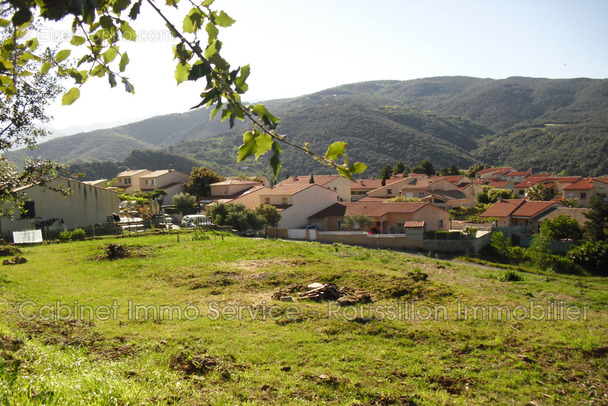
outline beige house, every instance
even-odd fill
[[[528,201],[524,199],[505,199],[494,204],[483,213],[482,212],[481,217],[494,217],[498,219],[497,224],[497,228],[503,228],[519,226],[525,226],[527,232],[538,232],[538,226],[539,222],[535,219],[557,208],[564,207],[555,201]]]
[[[308,217],[309,224],[318,226],[321,231],[349,231],[343,227],[344,216],[362,214],[374,220],[375,225],[364,231],[383,234],[395,234],[404,233],[407,228],[422,228],[426,231],[449,231],[449,212],[428,203],[405,203],[372,201],[362,202],[337,203]]]
[[[171,202],[173,195],[184,192],[184,185],[189,179],[189,175],[180,171],[172,169],[167,169],[165,170],[159,170],[151,172],[139,177],[139,189],[143,192],[151,192],[157,189],[162,189],[168,193],[164,198],[165,204]]]
[[[140,189],[140,178],[146,175],[151,172],[147,169],[131,170],[129,169],[120,173],[116,177],[116,181],[113,186],[120,188],[126,193],[131,193],[135,191]]]
[[[25,195],[27,214],[15,213],[12,219],[8,218],[0,218],[0,235],[8,235],[13,231],[33,229],[36,221],[44,221],[55,219],[61,221],[66,228],[71,229],[87,226],[91,224],[103,224],[107,222],[107,218],[118,211],[119,200],[117,192],[63,177],[58,177],[48,182],[49,187],[57,188],[61,186],[70,189],[72,193],[65,197],[60,193],[39,185],[34,185],[23,187],[17,190]]]
[[[592,178],[592,180],[594,187],[594,194],[599,197],[603,199],[604,202],[608,202],[608,177],[602,177],[598,178]]]
[[[227,202],[236,198],[248,191],[256,187],[265,186],[261,183],[256,181],[244,179],[230,179],[223,181],[214,183],[210,185],[211,191],[211,201]]]
[[[319,185],[328,189],[336,192],[337,194],[338,201],[351,202],[351,186],[352,182],[344,177],[339,175],[308,175],[306,176],[297,176],[291,177],[281,182],[280,185],[290,185],[288,184],[300,185],[311,184],[311,178],[315,184]]]
[[[244,192],[239,196],[231,200],[227,201],[227,203],[242,204],[249,209],[255,209],[260,203],[260,195],[270,190],[270,188],[263,186],[254,186],[254,187]]]
[[[337,192],[315,184],[306,183],[301,185],[295,184],[280,184],[271,189],[265,190],[259,194],[259,204],[270,204],[277,207],[281,211],[282,217],[279,223],[279,228],[304,228],[308,223],[308,217],[313,214],[330,206],[337,202]]]
[[[511,167],[499,167],[495,168],[489,168],[483,169],[479,171],[475,174],[475,178],[480,179],[486,179],[505,180],[504,176],[511,172],[515,172],[515,169]]]
[[[595,182],[593,182],[591,178],[583,178],[576,182],[572,183],[567,186],[563,188],[563,199],[577,199],[579,206],[584,207],[588,205],[590,201],[595,195]]]

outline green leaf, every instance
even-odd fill
[[[124,21],[122,21],[120,26],[120,30],[124,39],[130,41],[136,41],[137,35],[135,30],[130,26],[128,22]]]
[[[56,62],[60,62],[63,61],[69,57],[71,53],[71,50],[69,50],[65,49],[67,50],[62,50],[57,53],[55,57]]]
[[[81,36],[73,35],[71,40],[70,43],[71,45],[78,46],[84,43],[86,40],[85,38]]]
[[[116,87],[117,83],[116,81],[115,74],[111,72],[109,72],[109,76],[108,77],[109,83],[112,88]]]
[[[123,78],[122,81],[125,86],[125,90],[130,93],[134,94],[134,88],[126,78]]]
[[[120,72],[124,72],[126,67],[130,61],[126,51],[121,56],[119,67]]]
[[[203,6],[207,7],[211,5],[215,0],[206,0],[202,3],[202,7]]]
[[[257,129],[252,131],[249,131],[243,134],[243,144],[239,147],[238,151],[238,155],[237,162],[241,162],[245,160],[248,156],[256,154],[257,149],[257,145],[255,141],[258,133]]]
[[[109,63],[113,61],[116,57],[118,54],[117,50],[115,47],[111,47],[102,54],[103,59],[105,63]]]
[[[12,21],[15,27],[18,27],[22,25],[31,21],[32,19],[32,14],[30,10],[27,6],[22,6],[24,7],[20,8],[13,14]]]
[[[183,31],[187,33],[194,33],[198,31],[202,26],[204,19],[202,14],[198,8],[192,8],[187,16],[183,19]]]
[[[191,68],[187,79],[191,81],[195,81],[202,77],[203,77],[211,73],[211,69],[210,68],[207,64],[202,61],[198,60]]]
[[[213,40],[217,39],[217,35],[219,34],[219,30],[217,29],[216,25],[210,22],[208,24],[207,22],[205,29],[208,35],[208,43],[211,43]]]
[[[260,133],[256,139],[256,144],[257,148],[255,156],[256,156],[256,160],[260,156],[267,152],[272,148],[273,142],[273,138],[268,134],[264,133]]]
[[[179,84],[187,80],[189,76],[191,66],[190,64],[186,64],[184,65],[180,63],[179,62],[176,66],[175,72],[174,76],[177,82],[177,84]]]
[[[136,20],[136,19],[140,12],[140,8],[142,3],[142,0],[138,1],[131,7],[129,14],[129,18],[132,20]]]
[[[228,27],[235,23],[236,21],[227,15],[224,11],[220,11],[219,15],[215,16],[215,21],[219,26],[224,27]]]
[[[261,118],[264,123],[265,124],[272,129],[276,128],[276,124],[281,120],[269,113],[265,106],[262,104],[258,104],[252,108],[252,112]]]
[[[130,0],[115,0],[113,5],[112,8],[114,13],[119,14],[129,6],[131,2]]]
[[[74,87],[67,92],[67,93],[63,95],[62,100],[62,105],[70,105],[80,97],[80,92],[78,88]]]
[[[26,46],[32,51],[36,50],[39,44],[38,39],[34,37],[26,42]]]
[[[345,151],[346,143],[341,141],[336,141],[338,142],[335,142],[329,146],[325,156],[328,160],[332,161],[336,159],[341,155],[343,155]]]
[[[106,71],[106,70],[105,66],[101,64],[96,64],[91,70],[90,75],[96,77],[102,77],[105,75]]]
[[[205,50],[204,54],[205,58],[209,59],[218,52],[217,45],[219,41],[217,40],[213,40],[207,47]]]
[[[10,20],[2,18],[0,18],[0,27],[5,28],[10,24]]]
[[[366,164],[359,162],[357,162],[351,166],[350,169],[351,173],[356,174],[362,173],[366,170],[368,166]]]
[[[45,61],[40,70],[40,73],[44,75],[48,73],[48,72],[52,66],[52,65],[49,61]]]
[[[246,65],[240,68],[240,75],[236,78],[235,82],[235,86],[237,93],[241,94],[246,92],[248,90],[248,86],[245,81],[248,77],[250,73],[250,65]]]
[[[281,167],[281,163],[280,159],[281,149],[279,142],[275,140],[273,143],[272,149],[273,151],[273,155],[270,160],[270,164],[272,169],[273,169],[274,179],[276,180],[278,179],[278,175]]]

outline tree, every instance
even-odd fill
[[[222,181],[226,179],[212,170],[205,167],[197,167],[192,169],[188,182],[184,185],[186,192],[199,198],[210,196],[211,193],[210,184]]]
[[[482,186],[482,192],[478,194],[476,200],[478,204],[491,204],[495,203],[500,199],[513,199],[514,195],[512,191],[508,189],[503,189],[495,188],[488,186]]]
[[[230,225],[241,234],[258,231],[262,229],[266,224],[264,218],[251,209],[247,209],[243,204],[231,203],[226,204],[220,203],[209,208],[206,213],[207,217],[211,219],[214,224],[221,225]]]
[[[34,148],[39,138],[47,135],[47,131],[40,127],[40,123],[49,122],[49,117],[45,110],[62,91],[57,75],[51,74],[43,74],[39,72],[43,64],[49,63],[51,52],[38,50],[38,42],[33,38],[27,38],[22,30],[16,30],[5,21],[4,4],[0,8],[0,26],[5,27],[0,34],[0,207],[0,216],[10,216],[16,208],[22,209],[25,196],[16,190],[21,187],[35,183],[45,185],[48,180],[61,173],[64,166],[48,160],[34,159],[25,159],[19,172],[3,155],[10,150],[23,146]],[[68,189],[48,187],[65,195],[70,193]]]
[[[460,169],[454,164],[453,164],[449,167],[445,167],[440,171],[440,175],[443,176],[460,175],[461,173]]]
[[[173,205],[178,209],[192,209],[198,207],[198,203],[196,197],[187,193],[179,193],[174,195],[172,201],[173,199]]]
[[[398,174],[405,174],[409,173],[410,169],[407,165],[405,165],[403,161],[399,161],[396,165],[394,169],[394,172]]]
[[[255,209],[256,214],[264,218],[266,224],[276,227],[280,221],[282,217],[281,213],[277,209],[275,206],[268,204],[259,204]]]
[[[550,246],[552,241],[545,235],[541,234],[537,234],[532,238],[532,242],[530,246],[526,251],[525,256],[530,259],[532,263],[541,269],[546,269],[551,263],[552,256],[552,252]]]
[[[511,258],[513,254],[513,247],[510,239],[501,232],[496,231],[492,233],[490,245],[503,259],[507,258]]]
[[[581,239],[583,236],[582,230],[578,222],[567,215],[559,215],[552,219],[548,219],[543,221],[540,227],[540,234],[541,234],[552,240],[560,240],[571,239],[576,241]]]
[[[384,180],[389,179],[391,178],[393,174],[393,170],[391,166],[388,164],[386,164],[382,169],[379,174],[380,179]]]
[[[413,168],[411,172],[418,174],[425,174],[429,176],[431,176],[435,174],[435,170],[433,165],[431,161],[428,159],[423,159],[425,160],[421,161],[420,165]]]
[[[360,213],[353,215],[345,215],[343,223],[343,227],[347,228],[351,228],[357,230],[365,230],[374,225],[375,221],[371,218]]]
[[[574,198],[570,198],[562,200],[562,204],[566,207],[575,208],[579,207],[579,204],[578,199]]]
[[[489,165],[481,163],[476,163],[478,164],[473,165],[466,171],[465,175],[470,178],[474,178],[477,172],[478,172],[483,169],[489,168]]]
[[[606,226],[608,223],[608,204],[603,202],[603,200],[598,196],[594,196],[590,201],[588,207],[590,210],[584,214],[589,221],[585,222],[584,228],[585,236],[593,241],[606,241],[608,238],[608,234],[606,230]]]
[[[546,187],[543,183],[537,183],[531,187],[526,190],[526,194],[529,200],[538,201],[547,201],[551,199],[552,191]]]
[[[237,163],[253,155],[256,159],[269,151],[272,155],[269,161],[276,180],[281,164],[280,159],[281,145],[290,146],[333,168],[349,179],[368,168],[365,164],[358,162],[351,164],[346,154],[346,143],[341,141],[331,143],[324,154],[311,151],[307,143],[303,145],[294,144],[276,131],[280,119],[271,114],[263,104],[245,104],[240,97],[248,90],[247,79],[250,72],[249,64],[234,68],[221,55],[222,43],[219,39],[219,29],[230,26],[236,21],[223,11],[211,9],[214,0],[201,0],[185,3],[189,9],[184,19],[178,24],[170,20],[169,11],[180,6],[179,0],[167,0],[166,4],[160,5],[152,0],[88,1],[22,0],[8,0],[2,3],[0,22],[1,27],[13,26],[15,35],[4,39],[0,47],[0,92],[7,97],[14,96],[26,76],[38,74],[45,76],[54,71],[64,77],[71,77],[75,85],[62,96],[62,103],[69,106],[80,97],[80,88],[91,77],[107,77],[111,88],[121,82],[127,92],[134,93],[134,87],[125,73],[130,57],[120,46],[123,41],[136,41],[137,34],[130,23],[137,19],[143,10],[142,5],[159,16],[175,38],[174,55],[176,66],[174,74],[177,84],[204,79],[205,87],[200,94],[201,98],[193,108],[212,107],[211,117],[221,112],[221,120],[228,120],[232,128],[236,120],[250,120],[253,129],[243,134],[243,142],[237,153]],[[28,65],[28,61],[36,58],[39,45],[32,22],[34,15],[53,21],[72,19],[73,34],[70,43],[82,56],[75,65],[68,66],[64,63],[71,55],[72,49],[62,49],[40,67]],[[13,49],[24,49],[23,58],[11,59]]]
[[[591,272],[604,276],[608,276],[608,241],[586,241],[579,246],[576,246],[570,249],[568,253],[569,258],[576,264],[581,266]]]

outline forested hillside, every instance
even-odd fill
[[[368,163],[369,173],[374,174],[387,163],[392,164],[400,160],[411,166],[428,157],[437,167],[455,164],[463,168],[478,162],[544,171],[583,175],[608,174],[608,80],[576,79],[545,79],[517,77],[499,80],[464,77],[440,77],[407,81],[374,81],[341,86],[301,97],[265,102],[281,120],[278,131],[297,143],[309,142],[312,149],[323,153],[331,141],[342,140],[349,143],[347,151],[351,159]],[[40,149],[26,154],[39,155],[69,163],[100,161],[115,161],[119,167],[133,149],[161,149],[226,174],[268,172],[264,159],[236,164],[236,152],[246,125],[240,123],[232,130],[218,120],[208,121],[208,111],[197,110],[186,113],[162,116],[119,127],[57,139],[41,144]],[[284,148],[282,173],[324,173],[330,171],[301,153]],[[8,157],[16,161],[25,155],[25,151],[14,151]],[[158,162],[137,160],[138,165],[152,167]]]

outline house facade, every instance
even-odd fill
[[[168,169],[162,170],[153,171],[139,177],[139,189],[143,192],[151,192],[157,189],[163,189],[168,193],[164,198],[165,202],[171,202],[173,196],[179,193],[183,193],[185,190],[184,185],[189,179],[189,175],[183,172],[172,169]]]
[[[265,186],[260,182],[244,179],[230,179],[223,181],[214,183],[210,185],[211,193],[211,201],[227,202],[238,197],[247,191],[256,187]]]
[[[351,190],[352,182],[344,177],[339,175],[308,175],[306,176],[296,176],[288,178],[281,182],[280,185],[304,185],[313,183],[336,192],[338,201],[347,202],[351,202]]]
[[[70,189],[71,194],[67,196],[43,186],[37,185],[26,186],[17,190],[25,195],[27,213],[22,215],[18,212],[14,213],[13,218],[0,218],[0,235],[8,235],[14,231],[33,229],[36,222],[48,221],[55,219],[69,229],[87,226],[91,224],[103,224],[107,222],[107,218],[118,211],[119,199],[117,192],[104,188],[86,184],[72,179],[59,177],[47,182],[48,186],[55,188],[61,187]]]
[[[150,173],[151,171],[144,169],[133,170],[127,169],[128,170],[119,173],[116,177],[116,182],[112,185],[121,189],[126,193],[131,193],[141,188],[140,183],[140,178]]]
[[[280,184],[271,189],[266,190],[259,194],[259,204],[271,204],[281,211],[282,218],[279,223],[279,228],[304,228],[308,223],[308,217],[313,214],[330,206],[337,202],[337,192],[318,185],[309,183],[304,185],[290,184]]]
[[[316,225],[321,231],[348,231],[343,225],[345,216],[350,215],[362,214],[374,220],[375,224],[365,231],[382,234],[402,234],[409,228],[422,228],[426,231],[449,231],[449,212],[428,203],[405,203],[401,202],[361,201],[348,203],[336,203],[325,209],[312,215],[308,219],[309,225]]]

